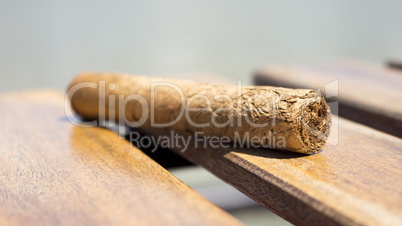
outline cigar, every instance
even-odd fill
[[[330,110],[323,96],[318,92],[307,89],[292,89],[268,86],[246,86],[222,85],[180,80],[165,79],[115,73],[85,72],[77,76],[70,84],[68,88],[68,95],[73,111],[87,120],[109,120],[140,128],[155,128],[173,131],[180,133],[200,134],[205,137],[224,138],[237,145],[249,145],[290,151],[307,154],[317,153],[324,147],[330,131],[331,121],[331,115]]]

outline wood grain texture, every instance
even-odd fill
[[[388,225],[402,225],[402,140],[351,121],[339,118],[339,136],[333,133],[329,139],[339,139],[339,144],[333,146],[329,144],[318,154],[306,156],[301,154],[264,149],[203,148],[201,144],[196,149],[192,143],[188,149],[182,153],[180,148],[175,148],[176,152],[191,161],[204,167],[223,180],[292,223],[303,225],[335,225],[339,224]],[[154,134],[158,131],[147,131]]]
[[[225,212],[206,200],[148,157],[112,132],[101,128],[84,128],[72,125],[65,117],[63,94],[55,91],[34,91],[30,92],[11,93],[0,95],[0,145],[0,225],[145,225],[165,224],[170,225],[239,225],[238,221]]]
[[[399,137],[402,137],[402,77],[399,71],[384,67],[378,67],[358,61],[349,61],[344,63],[332,64],[325,64],[309,66],[281,67],[269,67],[258,70],[255,75],[255,83],[258,85],[270,85],[294,88],[304,88],[319,89],[325,93],[325,85],[335,81],[331,86],[336,85],[336,79],[339,83],[339,92],[334,97],[332,93],[326,96],[334,100],[339,100],[339,115]]]

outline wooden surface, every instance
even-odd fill
[[[0,134],[0,225],[152,225],[156,224],[179,225],[236,225],[240,223],[226,213],[203,198],[137,149],[130,146],[126,140],[121,139],[113,132],[100,128],[84,128],[72,125],[65,117],[63,96],[60,92],[46,91],[12,93],[0,95]]]
[[[180,148],[175,148],[176,152],[191,161],[204,167],[223,180],[231,184],[242,192],[292,223],[309,225],[340,224],[391,225],[402,225],[402,140],[359,124],[340,118],[339,123],[339,137],[336,133],[331,134],[330,140],[338,140],[339,144],[335,146],[327,145],[322,152],[309,156],[277,150],[220,148],[216,149],[208,147],[202,148],[200,143],[196,149],[193,144],[183,153]],[[154,134],[158,131],[147,131]]]
[[[378,67],[365,63],[357,61],[349,61],[344,63],[334,64],[325,64],[309,66],[279,67],[271,67],[263,68],[257,71],[255,77],[255,81],[257,85],[270,85],[297,88],[304,88],[319,89],[325,93],[326,89],[331,88],[333,91],[338,85],[339,89],[338,93],[333,92],[327,93],[326,97],[332,101],[339,100],[339,115],[402,138],[402,72],[384,67]]]

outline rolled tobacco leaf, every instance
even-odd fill
[[[294,89],[266,86],[250,86],[244,87],[203,83],[181,80],[174,80],[113,73],[105,73],[87,72],[79,75],[72,81],[68,88],[68,95],[71,101],[72,109],[87,120],[110,120],[141,128],[158,128],[170,130],[177,132],[200,134],[205,137],[225,138],[231,142],[237,144],[286,150],[308,154],[316,153],[324,147],[330,131],[331,121],[331,115],[330,110],[323,96],[316,91],[305,89]]]

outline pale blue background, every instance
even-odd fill
[[[322,1],[240,1],[230,0],[170,1],[83,1],[79,0],[67,1],[8,1],[0,0],[0,91],[47,87],[63,89],[73,76],[82,70],[94,70],[117,71],[153,75],[200,71],[206,72],[211,71],[235,79],[242,79],[246,82],[250,82],[249,76],[256,67],[262,65],[324,62],[348,58],[357,58],[380,64],[390,57],[402,57],[402,1],[341,0]]]

